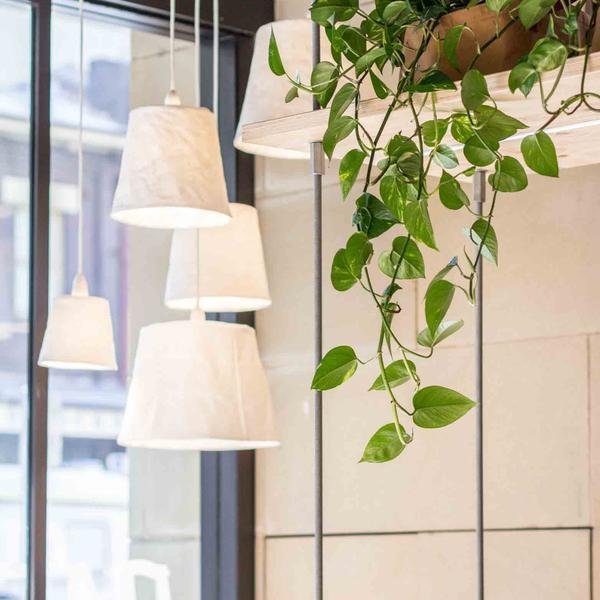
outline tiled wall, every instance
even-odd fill
[[[599,505],[600,448],[598,444],[600,389],[600,285],[598,281],[600,246],[600,170],[592,167],[564,172],[558,181],[532,176],[528,191],[500,197],[495,224],[500,243],[500,267],[485,264],[485,485],[486,537],[486,587],[489,600],[586,600],[591,597],[592,549]],[[444,430],[416,431],[416,441],[395,461],[381,465],[357,464],[365,443],[377,428],[390,420],[388,403],[368,388],[376,373],[376,366],[361,367],[350,382],[324,395],[324,452],[325,600],[464,600],[475,596],[475,495],[475,413]],[[312,400],[309,385],[312,373],[312,198],[308,163],[257,159],[257,197],[274,306],[257,315],[258,334],[274,397],[282,440],[281,449],[258,452],[257,479],[257,591],[259,600],[307,600],[313,589],[311,532],[313,527]],[[335,163],[325,177],[324,208],[324,349],[343,343],[351,343],[362,357],[372,356],[379,324],[368,296],[359,289],[337,294],[328,282],[331,257],[351,233],[352,198],[343,203],[337,188]],[[450,315],[465,319],[465,328],[445,343],[432,361],[419,367],[425,384],[446,384],[470,395],[474,394],[473,309],[457,294]],[[427,252],[430,277],[461,249],[467,214],[447,211],[435,199],[431,204],[440,253]],[[405,285],[405,305],[397,325],[407,340],[414,340],[415,331],[424,326],[422,301],[425,283]],[[278,5],[280,18],[302,16],[302,6],[282,0]]]

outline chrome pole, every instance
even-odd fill
[[[476,411],[477,418],[476,423],[476,511],[477,515],[476,524],[477,570],[477,600],[483,600],[485,587],[484,539],[484,488],[483,423],[483,263],[481,257],[476,268],[476,312],[475,335],[475,377],[477,406]],[[486,195],[486,171],[479,169],[475,172],[473,182],[475,211],[480,217],[483,213],[483,205]]]
[[[322,356],[322,177],[324,173],[324,155],[321,141],[315,141],[310,144],[311,165],[313,180],[313,196],[314,226],[313,232],[314,250],[314,358],[315,368],[320,363]],[[314,391],[314,471],[315,515],[315,600],[323,600],[323,458],[322,395],[321,391]],[[313,67],[320,62],[320,28],[318,24],[313,22],[312,27],[312,49]],[[317,99],[313,95],[313,109],[318,111],[319,105]]]

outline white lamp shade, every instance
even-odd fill
[[[291,85],[285,76],[276,77],[271,71],[268,64],[268,47],[272,28],[284,63],[292,76],[299,71],[303,82],[309,82],[312,69],[312,22],[307,19],[277,21],[261,26],[256,33],[253,56],[243,104],[233,145],[238,149],[248,153],[277,158],[306,158],[306,153],[252,144],[242,141],[242,128],[245,124],[259,122],[312,111],[312,96],[301,92],[298,98],[289,103],[285,103],[284,99]],[[328,46],[322,44],[323,50]]]
[[[71,295],[59,296],[54,302],[48,320],[38,361],[39,366],[60,369],[113,370],[117,368],[109,303],[106,299],[88,295],[86,281],[81,274],[75,280]]]
[[[222,227],[198,230],[175,230],[173,235],[164,302],[169,308],[191,310],[199,306],[204,312],[233,312],[258,310],[271,305],[266,273],[257,211],[254,207],[233,202],[230,206],[232,218],[228,224]]]
[[[153,324],[141,330],[122,428],[118,440],[121,446],[183,450],[238,450],[278,446],[268,385],[259,356],[254,329],[247,326],[192,318],[188,320]]]
[[[130,113],[129,121],[118,184],[115,193],[111,215],[113,219],[127,224],[153,228],[191,228],[221,226],[229,222],[230,216],[215,115],[207,109],[177,106],[149,106],[135,109]]]

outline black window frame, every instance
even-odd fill
[[[31,51],[30,216],[28,376],[27,521],[27,600],[46,600],[46,544],[48,409],[48,372],[36,365],[48,314],[50,143],[50,84],[51,22],[53,9],[76,10],[76,0],[19,0],[31,7]],[[237,452],[201,452],[201,600],[254,600],[255,552],[254,476],[255,458],[253,451]],[[239,114],[249,71],[253,36],[259,26],[273,20],[273,0],[221,0],[221,31],[233,37],[235,49],[235,114]],[[86,0],[86,13],[137,28],[166,29],[169,11],[169,0]],[[254,204],[254,159],[250,156],[235,151],[232,162],[233,182],[230,199]],[[177,0],[177,26],[189,30],[193,22],[194,0]],[[253,314],[215,315],[216,318],[254,325]],[[203,0],[201,13],[203,26],[212,26],[212,9],[208,0]]]

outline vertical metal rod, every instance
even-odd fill
[[[476,434],[476,511],[477,515],[476,524],[477,568],[477,600],[483,600],[485,587],[484,536],[484,491],[483,436],[483,267],[481,258],[476,267],[477,282],[476,288],[475,354],[476,370],[475,376],[477,409]],[[486,194],[486,171],[478,169],[475,173],[473,182],[475,211],[480,217],[483,213],[483,206]]]
[[[324,158],[322,144],[319,140],[310,144],[313,180],[314,240],[314,357],[315,367],[320,363],[322,356],[322,176],[324,172]],[[323,600],[323,457],[322,442],[323,438],[322,415],[322,394],[319,390],[314,392],[314,431],[315,441],[314,452],[315,534],[315,600]],[[312,28],[312,61],[314,66],[320,62],[320,26],[313,21]],[[313,109],[318,111],[319,105],[317,99],[313,95]]]

